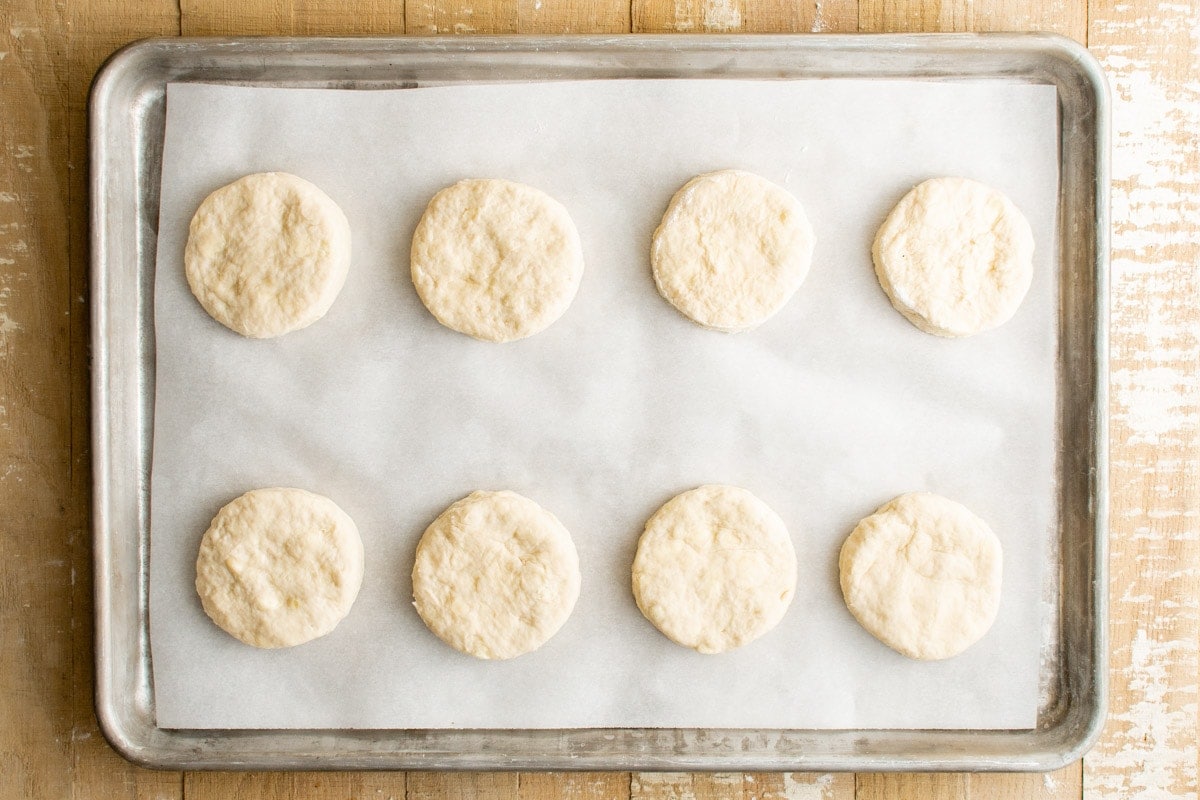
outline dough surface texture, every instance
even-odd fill
[[[240,334],[254,338],[272,338],[308,326],[326,314],[344,285],[351,258],[350,226],[339,206],[315,185],[288,173],[273,172],[250,174],[213,192],[201,203],[190,224],[184,259],[186,276],[193,295],[214,319]]]
[[[415,608],[430,630],[454,649],[482,659],[509,659],[531,652],[549,640],[569,618],[581,589],[578,556],[570,534],[557,518],[531,500],[511,491],[477,491],[451,505],[425,531],[419,543],[412,575]]]
[[[1002,557],[1000,542],[985,522],[958,503],[933,493],[910,493],[895,498],[861,521],[842,546],[839,562],[841,587],[848,609],[868,632],[890,647],[911,658],[925,660],[945,659],[959,654],[985,635],[997,616],[1001,592]]]
[[[295,488],[269,488],[250,491],[227,504],[217,513],[201,542],[196,567],[196,588],[206,613],[221,628],[243,642],[261,648],[283,648],[301,644],[331,632],[349,612],[361,585],[364,559],[361,538],[351,518],[328,498]]]
[[[584,269],[582,247],[577,230],[566,209],[543,191],[519,183],[495,179],[466,179],[438,192],[430,202],[416,228],[411,249],[411,277],[420,299],[442,325],[484,341],[507,342],[530,336],[547,328],[565,312],[576,294]]]
[[[685,316],[706,327],[727,332],[745,331],[757,326],[780,310],[805,280],[811,264],[814,242],[813,230],[799,201],[784,189],[753,173],[735,170],[724,170],[695,177],[676,192],[652,240],[651,259],[653,274],[659,293]]]
[[[779,624],[794,596],[797,577],[796,554],[783,521],[764,503],[745,489],[724,485],[705,485],[673,497],[650,518],[640,539],[632,570],[633,592],[639,609],[664,635],[679,644],[707,654],[721,653],[748,644]]]
[[[920,330],[944,337],[966,337],[1000,326],[1015,314],[1032,282],[1034,242],[1030,225],[1022,213],[1005,195],[986,185],[963,178],[947,177],[927,180],[910,191],[891,212],[879,230],[873,245],[873,258],[878,279],[895,308]]]

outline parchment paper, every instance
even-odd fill
[[[155,306],[157,364],[152,487],[151,639],[157,718],[162,727],[344,728],[674,726],[854,728],[1030,728],[1036,723],[1043,553],[1054,534],[1057,120],[1054,88],[1006,83],[618,81],[361,91],[279,90],[198,85],[169,86]],[[503,345],[482,343],[443,328],[424,310],[407,276],[410,235],[429,197],[455,179],[492,176],[543,188],[569,209],[581,233],[588,266],[577,297],[563,319],[531,339]],[[454,652],[428,632],[411,606],[410,563],[423,528],[449,503],[479,488],[516,490],[555,512],[575,537],[584,573],[582,596],[562,631],[537,652],[506,662],[482,662]],[[321,186],[345,210],[353,229],[354,262],[343,292],[324,321],[276,340],[245,340],[210,320],[188,292],[181,265],[188,221],[205,194],[248,172],[291,171]],[[697,655],[668,641],[641,617],[629,592],[629,567],[645,519],[672,494],[710,481],[748,487],[786,520],[801,562],[797,596],[779,628],[742,650],[718,656]],[[299,486],[333,497],[359,524],[367,555],[364,587],[350,616],[331,635],[298,648],[266,652],[240,644],[206,619],[193,588],[195,550],[218,507],[252,487]],[[962,656],[940,663],[913,662],[878,643],[845,610],[837,583],[837,549],[857,521],[896,494],[927,489],[960,500],[989,522],[1003,542],[1005,574],[1001,612],[991,632]],[[674,191],[694,174],[730,167],[752,170],[790,189],[808,210],[818,241],[806,284],[779,314],[754,332],[732,335],[703,330],[680,315],[656,294],[648,266],[649,239]],[[887,211],[915,182],[937,175],[971,176],[1004,190],[1030,218],[1037,244],[1034,286],[1015,319],[997,330],[960,342],[924,335],[893,310],[871,271],[870,242]]]

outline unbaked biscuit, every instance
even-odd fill
[[[872,248],[877,278],[895,308],[919,329],[942,337],[965,337],[999,326],[1013,316],[1032,285],[1034,240],[1029,223],[1017,207],[1002,193],[977,181],[946,176],[925,181],[904,196],[880,227]]]
[[[493,342],[513,341],[541,332],[567,310],[579,287],[584,267],[582,247],[577,231],[566,209],[549,195],[530,186],[499,179],[466,179],[438,192],[429,203],[414,233],[410,260],[411,278],[421,301],[442,325],[481,340]]]
[[[456,650],[483,659],[510,659],[537,649],[554,635],[570,616],[580,591],[580,573],[577,553],[569,533],[556,517],[531,500],[511,491],[477,491],[451,505],[426,529],[418,545],[412,574],[414,606],[431,631]]]
[[[363,547],[356,526],[349,516],[328,498],[295,488],[267,488],[249,491],[224,506],[213,519],[202,540],[196,564],[196,588],[206,613],[225,631],[245,643],[266,649],[299,645],[331,632],[349,612],[359,591],[363,574]]]
[[[813,230],[798,200],[784,189],[753,173],[735,170],[724,170],[695,177],[676,192],[652,240],[651,259],[654,278],[660,294],[684,315],[703,326],[731,333],[751,329],[778,312],[800,287],[809,272],[814,244]]]
[[[861,521],[842,546],[839,562],[841,586],[846,605],[863,627],[885,644],[910,658],[926,660],[943,659],[957,655],[984,636],[996,618],[1001,596],[1002,555],[1000,542],[987,524],[961,504],[932,493],[910,493],[895,498]]]
[[[191,220],[184,258],[187,281],[198,302],[216,321],[249,338],[271,338],[309,326],[327,313],[344,284],[350,264],[351,240],[349,223],[340,208],[315,185],[296,176],[280,172],[250,174],[213,192],[203,201]]]
[[[745,489],[724,485],[705,485],[673,497],[650,518],[640,539],[632,570],[633,593],[640,611],[671,640],[702,653],[721,653],[747,644],[777,626],[792,601],[797,578],[796,554],[784,522],[764,503]]]

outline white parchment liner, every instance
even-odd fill
[[[155,301],[157,363],[152,487],[151,640],[157,719],[162,727],[215,728],[522,727],[1029,728],[1036,720],[1043,556],[1054,534],[1057,126],[1054,88],[1000,83],[696,81],[595,82],[363,91],[278,90],[181,84],[169,86]],[[580,231],[588,264],[578,296],[561,321],[530,339],[503,345],[480,343],[440,327],[420,304],[407,274],[410,232],[434,192],[463,177],[502,177],[538,186],[568,207]],[[479,488],[518,490],[553,511],[574,535],[583,567],[583,591],[572,618],[542,650],[508,662],[482,662],[452,651],[426,630],[411,605],[410,562],[421,531],[447,504]],[[243,339],[210,320],[188,292],[181,265],[188,221],[206,193],[248,172],[288,170],[320,185],[345,210],[354,234],[352,273],[328,317],[307,329],[269,342]],[[643,522],[669,496],[708,481],[746,486],[783,516],[800,556],[799,586],[791,610],[775,631],[730,655],[701,656],[670,643],[640,616],[629,591],[629,568]],[[193,590],[195,549],[219,506],[249,488],[294,485],[330,496],[358,522],[368,555],[363,589],[350,616],[329,636],[295,649],[263,652],[241,644],[209,623]],[[933,490],[965,503],[993,526],[1004,545],[1004,593],[999,618],[988,636],[962,656],[939,664],[910,661],[876,642],[845,611],[837,584],[837,549],[858,519],[898,493]],[[730,166],[754,171],[788,188],[805,206],[817,236],[814,266],[804,287],[779,314],[754,332],[732,335],[703,330],[658,297],[647,265],[650,236],[674,191],[693,175]],[[872,274],[869,243],[887,211],[916,182],[940,174],[972,177],[1004,190],[1030,218],[1037,244],[1034,288],[1010,324],[968,340],[948,341],[919,332],[892,309]]]

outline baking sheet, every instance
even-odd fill
[[[1030,728],[1037,709],[1041,554],[1054,529],[1056,101],[1053,87],[999,83],[616,81],[361,92],[172,85],[169,89],[155,305],[157,363],[152,488],[150,616],[157,719],[161,727],[589,727]],[[480,343],[439,327],[421,306],[407,279],[407,240],[426,201],[439,187],[470,175],[505,177],[539,186],[567,205],[580,229],[588,265],[578,297],[563,319],[537,337],[504,346]],[[445,505],[476,488],[514,488],[553,510],[573,533],[584,568],[584,590],[568,625],[540,651],[510,662],[481,662],[459,655],[428,634],[409,604],[411,555],[422,530]],[[204,194],[248,171],[291,170],[322,186],[346,211],[355,235],[352,274],[328,318],[308,329],[267,343],[241,339],[209,320],[187,292],[181,265],[187,222]],[[694,654],[668,642],[641,618],[628,592],[628,568],[644,518],[676,491],[715,480],[747,486],[788,521],[802,565],[796,600],[778,629],[743,650],[717,657]],[[250,487],[294,484],[327,494],[354,516],[369,555],[363,590],[350,617],[331,636],[289,651],[255,651],[209,624],[192,590],[194,550],[218,506]],[[919,488],[955,496],[991,522],[1005,546],[1005,590],[998,622],[986,638],[957,660],[922,665],[894,654],[860,630],[841,604],[836,581],[836,549],[856,521],[895,494]],[[892,310],[870,271],[869,242],[886,211],[914,182],[936,174],[965,174],[1004,189],[1030,218],[1038,244],[1035,286],[1015,320],[994,332],[956,343],[921,334]],[[695,173],[726,167],[751,169],[788,187],[805,204],[819,241],[807,284],[779,315],[752,333],[729,336],[694,327],[657,296],[645,262],[649,238],[672,192]]]

